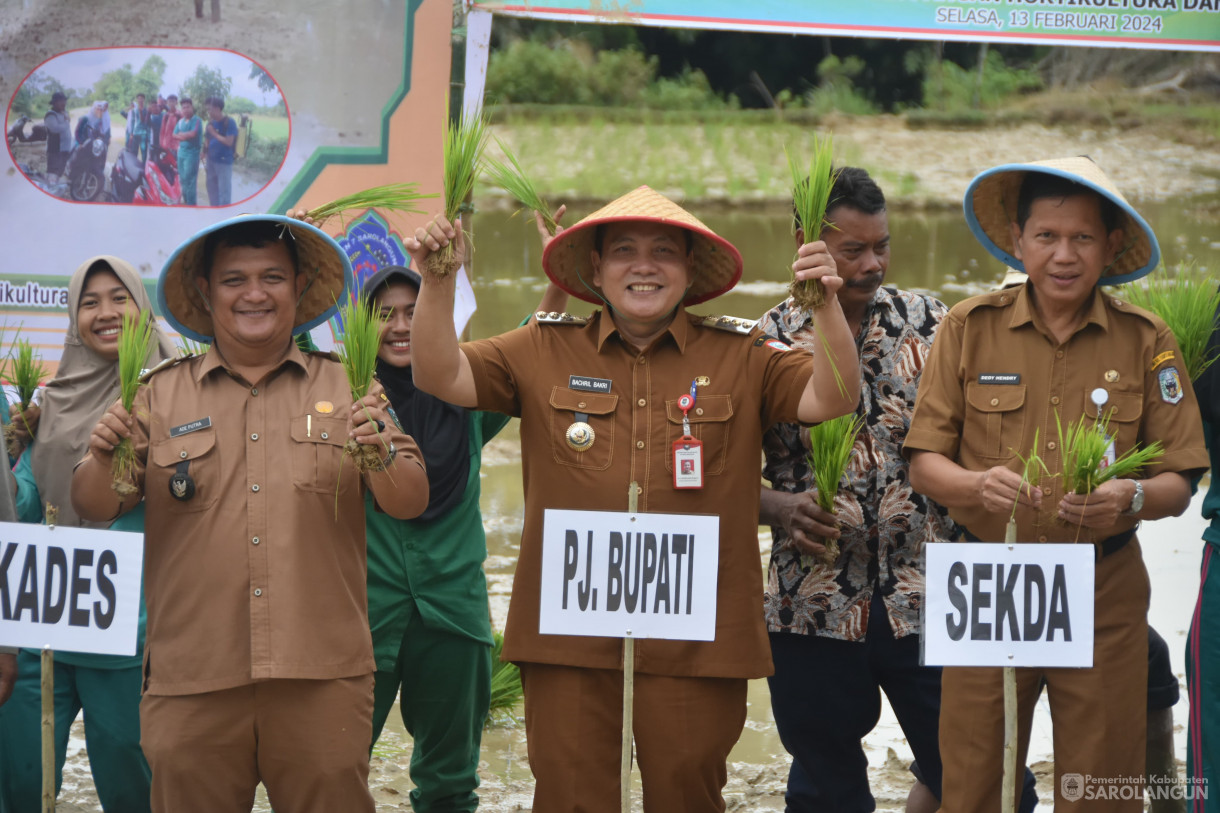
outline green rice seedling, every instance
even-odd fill
[[[825,219],[830,193],[837,175],[833,168],[833,140],[829,135],[824,138],[814,137],[813,154],[807,169],[794,159],[791,153],[785,150],[792,181],[794,208],[798,224],[805,236],[806,241],[816,241],[827,223]],[[814,280],[798,281],[794,278],[790,288],[790,293],[797,305],[803,309],[812,310],[825,306],[825,294],[821,283]]]
[[[486,174],[491,182],[507,191],[513,198],[525,208],[536,212],[540,215],[549,234],[554,237],[560,227],[552,216],[550,207],[538,192],[534,184],[524,173],[517,159],[503,143],[496,139],[507,160],[503,163],[493,159],[487,159]]]
[[[523,698],[523,692],[519,668],[514,663],[501,661],[501,654],[504,642],[503,635],[498,631],[493,631],[492,669],[491,680],[491,696],[486,726],[496,721],[512,722],[516,719],[514,713]]]
[[[120,400],[125,410],[131,412],[137,391],[141,384],[139,380],[155,338],[155,325],[149,314],[126,312],[123,316],[118,342],[118,367],[120,386]],[[135,473],[136,461],[134,448],[129,438],[123,438],[113,452],[112,487],[122,498],[136,493]]]
[[[1031,449],[1027,456],[1023,456],[1014,450],[1012,450],[1016,456],[1022,463],[1022,479],[1019,488],[1024,486],[1037,487],[1042,477],[1051,473],[1037,451],[1040,447],[1040,429],[1036,429]],[[1014,501],[1009,521],[1011,525],[1015,521],[1016,509],[1019,503],[1020,492]]]
[[[396,183],[371,188],[339,198],[309,211],[306,215],[320,227],[332,217],[339,216],[342,223],[344,214],[374,210],[407,214],[424,214],[423,210],[415,208],[414,204],[419,200],[436,197],[436,194],[420,194],[416,183]]]
[[[1065,492],[1083,495],[1091,494],[1101,484],[1110,480],[1127,477],[1159,459],[1164,450],[1161,441],[1156,441],[1142,448],[1137,445],[1128,450],[1107,465],[1103,464],[1111,442],[1108,431],[1109,417],[1089,423],[1085,415],[1064,427],[1056,410],[1058,439],[1063,461],[1062,477]]]
[[[197,356],[201,356],[207,353],[209,345],[205,343],[192,340],[185,336],[180,336],[178,346],[179,356],[184,357]]]
[[[809,429],[810,445],[807,461],[817,487],[817,503],[823,510],[834,513],[836,497],[857,437],[863,426],[863,417],[851,413],[815,425]],[[839,555],[839,546],[837,540],[823,539],[825,551],[820,558],[824,564],[832,565]],[[811,564],[806,561],[809,557],[802,557],[802,564],[807,567]]]
[[[1128,301],[1155,314],[1165,321],[1178,343],[1182,356],[1181,365],[1190,379],[1195,380],[1216,360],[1215,353],[1208,351],[1209,340],[1216,327],[1216,312],[1220,304],[1220,282],[1191,264],[1183,263],[1178,266],[1173,275],[1159,273],[1156,278],[1129,283],[1123,290]]]
[[[338,318],[343,327],[341,343],[337,348],[337,353],[346,375],[353,400],[357,402],[368,394],[375,373],[377,356],[386,320],[380,314],[370,299],[352,297],[339,308]],[[372,444],[359,443],[349,439],[345,445],[345,453],[351,457],[358,471],[363,472],[380,470],[386,451]]]
[[[23,424],[26,420],[25,415],[37,390],[49,372],[27,339],[17,339],[10,350],[8,361],[7,378],[17,391],[18,407]],[[18,441],[16,424],[11,422],[4,427],[5,442],[11,456],[15,460],[21,450],[21,445]],[[32,435],[29,424],[25,423],[26,436]]]
[[[445,218],[452,223],[469,207],[467,200],[471,193],[482,165],[488,137],[488,122],[484,115],[469,116],[464,113],[457,122],[451,122],[446,131],[443,146],[443,193]],[[448,245],[428,256],[421,270],[436,277],[445,277],[455,273],[459,265],[455,258],[455,246],[452,240]]]

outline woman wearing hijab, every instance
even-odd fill
[[[111,137],[111,122],[108,111],[108,102],[101,100],[94,101],[88,113],[79,119],[74,135],[77,144],[83,144],[89,141],[96,135],[100,135],[108,147]]]
[[[409,796],[415,813],[434,810],[474,811],[478,803],[476,791],[481,733],[489,705],[492,639],[483,562],[488,552],[479,508],[481,448],[510,420],[502,414],[472,412],[442,401],[415,388],[411,374],[411,322],[421,277],[407,268],[392,265],[368,279],[362,293],[387,320],[377,361],[377,375],[405,432],[415,438],[425,459],[431,497],[427,508],[417,520],[397,520],[374,510],[371,498],[366,501],[369,615],[376,661],[373,742],[377,741],[401,686],[401,715],[415,743],[409,773],[416,786]]]
[[[74,513],[69,495],[72,469],[85,455],[92,427],[119,394],[118,337],[124,313],[147,313],[151,318],[153,306],[136,269],[117,257],[98,256],[85,261],[70,279],[68,296],[69,324],[59,368],[42,393],[40,415],[14,415],[20,427],[28,425],[35,436],[17,464],[17,510],[20,521],[41,523],[47,504],[58,508],[57,525],[80,527],[107,527],[83,521]],[[56,652],[54,671],[57,793],[60,787],[70,725],[80,710],[84,709],[86,744],[98,796],[104,811],[149,811],[150,772],[139,746],[139,709],[143,636],[143,607],[136,656],[112,656]],[[15,813],[40,809],[40,667],[38,651],[24,650],[18,654],[18,680],[11,700],[0,709],[0,813]],[[158,327],[155,344],[144,367],[150,368],[175,352]],[[143,512],[138,509],[126,515],[113,529],[142,532]]]

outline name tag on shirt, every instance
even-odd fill
[[[1021,379],[1021,374],[999,373],[980,373],[977,379],[977,383],[981,385],[1016,385],[1020,383]]]
[[[673,443],[673,476],[675,489],[701,489],[703,485],[702,441],[689,436],[685,436]]]
[[[611,393],[612,380],[583,376],[569,375],[569,389],[599,393]]]
[[[210,416],[174,427],[170,428],[170,438],[176,437],[211,427],[211,421]]]

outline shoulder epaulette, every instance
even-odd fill
[[[340,357],[335,351],[310,350],[307,355],[328,359],[332,361],[340,362]]]
[[[703,318],[699,323],[700,325],[743,335],[749,335],[758,323],[754,320],[724,315],[711,315]]]
[[[142,370],[138,378],[141,383],[145,383],[154,375],[196,357],[191,353],[185,353],[185,354],[166,359],[157,364],[153,368]]]
[[[951,310],[963,317],[979,307],[987,307],[1004,308],[1013,304],[1017,300],[1018,290],[1014,287],[1009,287],[968,298],[954,306]]]
[[[565,312],[547,312],[539,311],[535,313],[535,319],[538,324],[567,325],[586,325],[589,321],[589,317],[578,316]]]

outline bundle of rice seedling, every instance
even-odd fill
[[[1040,440],[1040,430],[1036,428],[1031,450],[1026,457],[1015,451],[1011,450],[1022,463],[1022,478],[1017,497],[1014,501],[1009,521],[1010,526],[1014,523],[1016,510],[1020,497],[1020,488],[1025,487],[1036,488],[1043,475],[1049,475],[1049,470],[1037,451],[1041,447]]]
[[[139,379],[155,340],[155,324],[147,314],[126,312],[123,316],[118,342],[118,366],[120,385],[120,398],[122,405],[128,412],[132,411],[135,396],[140,384]],[[113,452],[112,489],[123,498],[137,492],[135,479],[136,457],[130,438],[123,438]]]
[[[1191,380],[1196,380],[1215,360],[1215,353],[1208,351],[1209,340],[1217,326],[1216,311],[1220,304],[1220,282],[1191,264],[1184,263],[1179,265],[1172,277],[1160,272],[1155,279],[1147,279],[1124,285],[1125,297],[1133,304],[1153,312],[1167,323],[1177,342],[1182,354],[1181,365]]]
[[[343,330],[341,341],[336,350],[346,374],[353,401],[357,402],[367,395],[372,383],[385,320],[370,299],[352,297],[339,308],[338,318]],[[345,445],[345,453],[352,458],[357,470],[361,472],[380,470],[388,449],[383,449],[373,444],[363,444],[349,439]]]
[[[1143,448],[1136,445],[1106,465],[1105,456],[1112,441],[1108,433],[1109,416],[1102,420],[1089,422],[1083,414],[1079,420],[1064,427],[1056,410],[1059,447],[1063,457],[1063,483],[1065,492],[1086,495],[1108,480],[1127,477],[1159,459],[1164,450],[1161,441],[1156,441]]]
[[[501,661],[501,654],[504,642],[503,635],[497,631],[493,631],[492,670],[490,686],[491,696],[487,720],[488,726],[494,721],[511,722],[515,720],[514,712],[523,698],[523,692],[519,668],[514,663]]]
[[[815,425],[809,429],[810,445],[807,458],[817,489],[817,503],[823,510],[834,513],[836,497],[857,437],[863,426],[863,418],[851,413]],[[826,549],[820,558],[823,564],[832,565],[837,559],[840,551],[837,540],[825,539],[821,541]],[[806,567],[810,566],[809,557],[804,556],[801,563]]]
[[[467,207],[466,201],[472,191],[481,167],[488,137],[486,119],[483,115],[468,116],[464,113],[457,122],[451,122],[446,131],[443,146],[443,178],[444,216],[450,223],[455,222]],[[437,277],[445,277],[455,273],[459,265],[455,257],[455,241],[451,241],[447,246],[429,256],[421,268],[422,272]]]
[[[395,183],[371,188],[345,196],[310,210],[307,214],[319,228],[330,218],[339,216],[342,222],[344,213],[353,212],[362,213],[369,210],[391,211],[406,214],[424,214],[423,210],[415,208],[413,204],[417,201],[437,196],[433,194],[422,194],[418,192],[416,183]]]
[[[49,372],[27,339],[18,339],[9,352],[7,375],[9,381],[17,391],[19,412],[22,413],[20,420],[25,421],[24,413],[28,409],[35,393]],[[21,453],[16,434],[16,425],[10,422],[4,429],[5,442],[11,456],[15,459]],[[26,433],[30,435],[30,427],[25,425]]]
[[[488,158],[486,174],[492,182],[506,191],[522,206],[539,214],[549,234],[553,236],[557,233],[559,226],[552,216],[550,207],[540,196],[531,180],[527,178],[516,158],[497,138],[497,143],[506,156],[507,164]]]
[[[806,242],[817,241],[826,223],[825,217],[830,195],[837,173],[833,168],[833,150],[832,137],[828,135],[823,139],[815,136],[813,154],[807,169],[803,168],[790,153],[786,153],[793,184],[794,207],[797,223],[805,235]],[[819,309],[825,305],[825,293],[822,284],[814,280],[798,281],[794,278],[790,287],[790,294],[799,307],[810,310]]]

